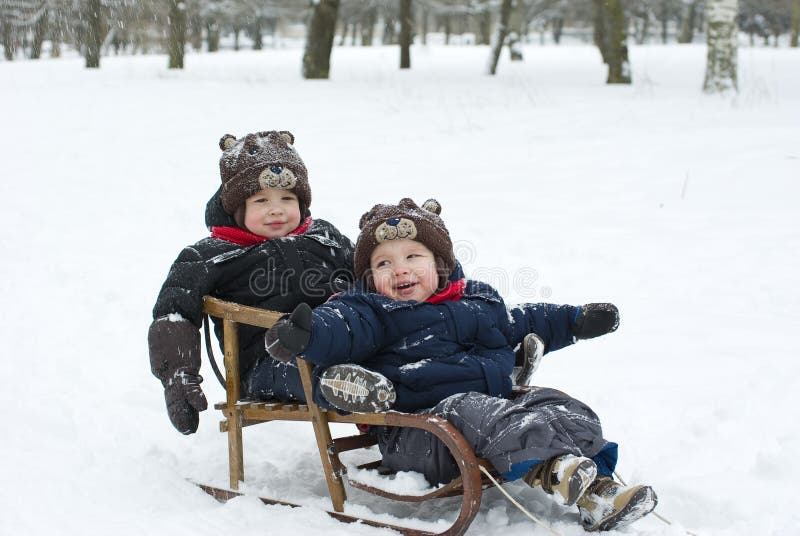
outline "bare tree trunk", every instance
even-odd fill
[[[562,17],[558,16],[553,18],[551,22],[552,26],[552,34],[554,42],[558,45],[560,42],[560,38],[562,34],[564,21]]]
[[[623,9],[622,0],[594,0],[595,10],[595,27],[594,32],[595,42],[600,50],[603,60],[608,66],[607,84],[631,84],[631,74],[628,56],[627,39],[627,23]]]
[[[7,61],[12,61],[14,57],[14,51],[13,28],[9,20],[3,15],[2,24],[2,34],[4,50],[4,56]]]
[[[169,0],[168,33],[168,52],[169,56],[168,69],[184,69],[184,64],[185,44],[187,27],[186,8],[186,4],[180,0]]]
[[[422,45],[427,45],[427,38],[429,19],[430,15],[427,7],[423,3],[421,11],[419,25],[420,26],[421,42]]]
[[[215,52],[219,50],[220,38],[220,29],[218,24],[216,20],[212,19],[207,21],[206,25],[207,37],[206,35],[207,45],[207,52]]]
[[[687,12],[684,18],[680,34],[678,38],[678,42],[683,44],[692,42],[695,28],[697,23],[697,0],[692,0],[687,8]]]
[[[384,18],[382,41],[382,45],[389,45],[396,44],[397,42],[395,27],[395,19],[389,15],[385,15]]]
[[[645,9],[637,19],[634,23],[635,33],[634,37],[637,44],[644,44],[647,39],[649,33],[649,29],[650,21],[649,12]]]
[[[509,32],[509,23],[512,5],[512,0],[503,0],[501,7],[500,21],[499,22],[495,39],[496,39],[492,46],[492,50],[488,72],[491,75],[495,75],[499,58],[507,36]]]
[[[361,46],[372,46],[374,37],[374,29],[377,17],[376,9],[374,6],[367,8],[363,15],[363,18],[361,24]]]
[[[54,31],[51,26],[51,41],[50,58],[59,58],[61,55],[61,35]]]
[[[661,24],[661,35],[662,43],[666,45],[668,38],[668,33],[669,11],[669,6],[666,0],[660,0],[660,6],[659,17]]]
[[[31,48],[31,52],[30,59],[39,59],[41,56],[42,44],[49,25],[48,24],[48,18],[49,12],[47,8],[45,7],[36,21],[34,27],[34,33]]]
[[[412,17],[412,0],[400,0],[400,8],[399,12],[400,22],[400,33],[399,37],[400,45],[400,69],[409,69],[411,65],[410,51],[412,27],[413,22]]]
[[[798,47],[798,34],[800,34],[800,0],[793,0],[792,5],[792,11],[791,34],[790,47]]]
[[[491,44],[491,15],[490,6],[488,2],[485,0],[480,4],[479,9],[481,10],[478,14],[478,30],[475,43],[477,45]]]
[[[86,68],[100,68],[100,61],[101,47],[107,31],[105,23],[101,0],[87,0],[86,4],[84,17],[87,22],[87,29],[85,59],[85,64]]]
[[[196,12],[191,14],[189,18],[190,36],[190,41],[193,49],[198,53],[202,48],[202,17]]]
[[[253,50],[263,50],[263,25],[264,21],[262,17],[258,16],[254,20],[250,29],[251,36],[253,43]]]
[[[309,27],[302,66],[303,77],[307,79],[329,79],[330,61],[339,6],[339,0],[320,0],[315,4]]]
[[[444,16],[444,25],[445,41],[445,45],[449,45],[451,34],[451,15],[448,14]]]
[[[738,91],[737,78],[737,31],[736,16],[738,12],[738,0],[706,0],[706,15],[708,27],[707,34],[707,64],[703,90],[707,93],[725,93],[731,90]]]
[[[510,59],[512,61],[523,61],[524,58],[521,45],[521,39],[523,23],[525,16],[525,2],[521,0],[516,0],[513,7],[510,15],[509,26],[510,33],[508,34],[507,41]]]

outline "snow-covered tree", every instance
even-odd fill
[[[736,18],[738,6],[737,0],[706,0],[707,42],[707,62],[705,78],[703,88],[706,93],[724,93],[738,90],[737,81],[737,29]]]

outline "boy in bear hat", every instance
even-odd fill
[[[220,189],[208,203],[205,219],[212,235],[183,249],[173,264],[157,298],[148,335],[151,370],[162,383],[169,417],[176,429],[185,434],[196,432],[199,420],[198,412],[207,408],[207,402],[201,389],[199,329],[202,323],[203,296],[209,295],[247,305],[280,311],[291,311],[298,303],[321,304],[332,294],[348,288],[352,281],[352,243],[331,224],[310,216],[311,193],[306,167],[294,147],[294,136],[285,130],[249,134],[240,139],[225,134],[220,141]],[[243,395],[255,398],[278,398],[284,400],[304,400],[299,374],[294,364],[276,362],[266,353],[263,343],[264,329],[241,325],[239,329],[240,367]],[[214,319],[217,338],[222,343],[222,323]]]
[[[461,431],[478,456],[489,459],[506,480],[519,479],[559,496],[565,505],[577,504],[586,529],[605,530],[623,526],[649,513],[656,505],[655,492],[648,486],[622,487],[611,478],[617,455],[617,444],[604,440],[599,420],[590,407],[556,390],[539,388],[510,400],[514,347],[537,332],[548,351],[615,330],[618,323],[617,309],[609,304],[591,304],[581,307],[547,304],[524,304],[507,309],[500,295],[486,283],[465,279],[454,256],[450,236],[439,215],[440,205],[432,199],[419,208],[411,199],[402,199],[398,205],[377,205],[361,217],[353,269],[362,286],[341,294],[312,310],[303,303],[268,330],[265,341],[269,354],[284,362],[299,354],[324,369],[314,396],[342,410],[366,412],[393,408],[404,411],[424,410],[444,417]],[[381,428],[377,433],[385,467],[395,470],[413,470],[423,473],[432,484],[447,482],[459,472],[447,449],[427,432],[411,428]]]

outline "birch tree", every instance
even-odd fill
[[[737,78],[737,35],[738,31],[736,21],[738,6],[737,0],[706,0],[707,40],[707,62],[705,78],[703,88],[706,93],[725,93],[731,90],[738,91]]]

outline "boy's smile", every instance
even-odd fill
[[[434,255],[423,243],[408,239],[386,241],[378,245],[372,253],[370,263],[375,286],[378,293],[398,301],[418,301],[423,302],[436,292],[438,285],[438,274]]]
[[[298,197],[290,190],[268,188],[258,192],[246,200],[245,205],[244,225],[251,233],[268,238],[284,237],[299,226],[301,218]]]

